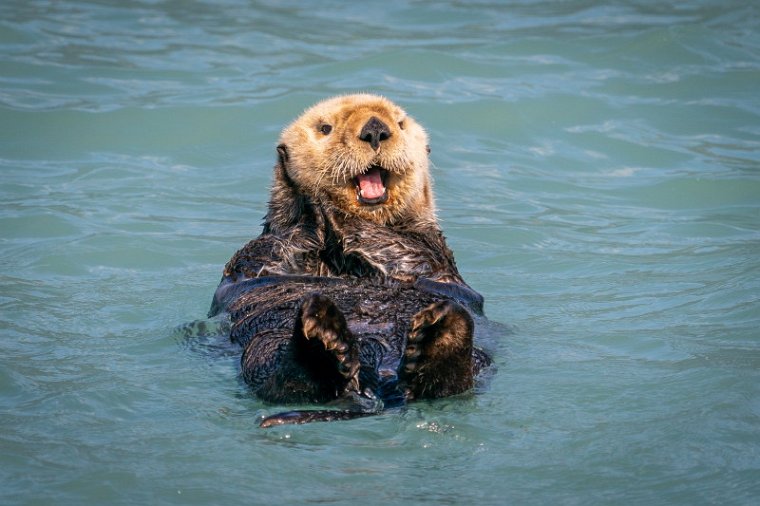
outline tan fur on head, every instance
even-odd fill
[[[367,94],[356,94],[331,98],[318,103],[307,110],[282,132],[278,149],[285,174],[296,186],[297,191],[316,203],[331,203],[346,212],[383,225],[392,225],[411,219],[417,222],[435,223],[435,213],[428,162],[428,140],[425,131],[402,109],[384,97]],[[356,177],[372,171],[382,174],[385,195],[376,202],[361,200]],[[373,137],[371,126],[382,128],[382,133]],[[275,181],[275,187],[283,182]]]

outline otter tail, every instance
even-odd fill
[[[355,411],[345,410],[295,410],[280,413],[266,417],[259,425],[260,428],[268,428],[281,425],[296,424],[302,424],[314,422],[323,422],[347,420],[374,415],[378,412]]]
[[[405,402],[401,394],[386,397],[385,402],[369,389],[365,389],[362,393],[352,391],[346,392],[339,398],[328,404],[332,409],[298,410],[287,411],[265,417],[260,423],[259,428],[268,428],[281,425],[302,424],[314,422],[344,421],[369,416],[377,415],[387,409],[400,407]],[[385,390],[381,388],[381,392]]]

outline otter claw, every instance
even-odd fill
[[[345,317],[331,299],[318,294],[311,294],[302,303],[299,312],[301,333],[305,341],[299,350],[299,358],[306,368],[312,371],[313,376],[331,382],[343,383],[345,391],[360,392],[358,373],[360,367],[357,344],[346,323]]]
[[[344,394],[344,395],[350,393],[360,393],[360,387],[359,383],[358,376],[353,376],[349,381],[345,389]]]

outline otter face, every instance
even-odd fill
[[[428,163],[428,139],[423,129],[399,107],[383,97],[366,94],[334,97],[319,103],[307,110],[282,132],[278,149],[287,174],[296,184],[302,192],[319,201],[329,201],[345,211],[382,224],[391,224],[411,215],[420,218],[432,217],[434,213]]]

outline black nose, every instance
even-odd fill
[[[387,125],[373,115],[363,127],[359,135],[360,140],[367,142],[372,146],[373,150],[377,151],[380,145],[380,142],[384,141],[391,136],[391,132]]]

